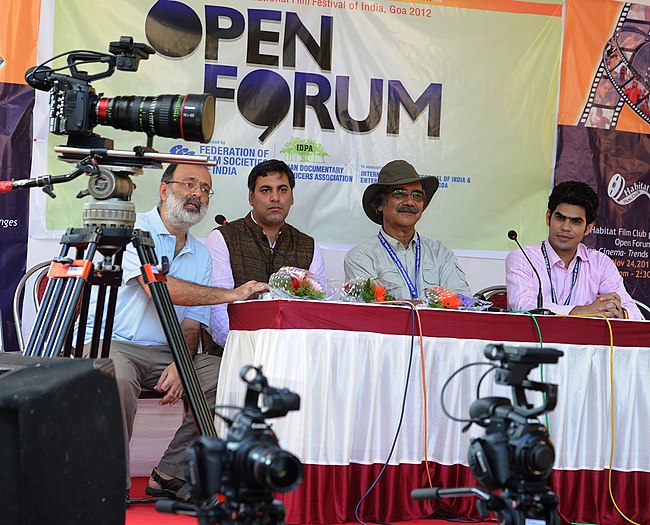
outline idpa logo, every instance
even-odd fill
[[[305,129],[308,106],[313,110],[321,130],[335,131],[334,118],[342,130],[353,133],[364,134],[377,130],[384,119],[383,110],[386,96],[385,133],[399,136],[402,108],[413,122],[423,113],[427,113],[427,138],[439,138],[442,84],[431,83],[414,98],[400,80],[369,79],[369,104],[365,111],[365,118],[355,119],[350,114],[363,114],[364,108],[350,108],[350,76],[337,74],[332,80],[332,52],[335,35],[335,21],[333,16],[321,16],[318,28],[308,27],[296,12],[267,9],[248,9],[243,13],[231,7],[206,5],[204,14],[205,36],[204,92],[213,94],[217,100],[236,102],[239,112],[249,123],[265,129],[258,138],[263,143],[291,112],[293,129]],[[198,49],[203,36],[203,25],[197,13],[185,3],[169,0],[159,0],[148,13],[145,25],[147,40],[157,52],[169,58],[182,58],[190,55]],[[309,72],[296,70],[298,40],[320,72]],[[228,57],[233,57],[233,45],[249,71],[240,79],[241,66],[220,63],[220,54],[228,46]],[[291,84],[277,72],[278,68],[293,76]],[[280,50],[275,54],[265,51],[274,45]],[[332,96],[334,90],[333,111],[327,104]],[[232,86],[233,80],[238,83],[235,88],[223,86]],[[249,72],[250,67],[259,67]]]

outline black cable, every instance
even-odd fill
[[[483,374],[479,380],[477,387],[476,394],[477,399],[480,398],[480,388],[483,381],[489,373],[491,373],[495,368],[499,368],[496,366],[489,369]]]
[[[412,325],[411,342],[407,372],[403,398],[400,417],[396,432],[393,440],[389,454],[381,470],[373,482],[364,495],[360,499],[355,508],[355,517],[357,521],[363,525],[367,525],[359,516],[359,509],[361,505],[371,492],[382,477],[392,456],[401,428],[405,412],[405,408],[410,378],[415,337],[415,306],[411,304],[407,304],[411,309]]]
[[[458,418],[450,414],[447,410],[444,403],[444,394],[447,387],[453,378],[461,372],[470,367],[475,366],[490,366],[491,368],[482,376],[481,381],[485,375],[498,367],[490,363],[478,362],[474,362],[463,366],[459,369],[454,372],[445,382],[441,390],[440,398],[441,406],[443,411],[446,416],[454,421],[465,423],[472,423],[474,420],[468,419]],[[480,381],[479,384],[480,387]]]
[[[35,78],[34,74],[39,71],[43,71],[40,69],[47,64],[59,58],[77,53],[87,53],[90,55],[96,55],[100,60],[90,61],[92,60],[85,60],[74,64],[75,66],[93,63],[102,63],[101,58],[107,57],[110,58],[116,56],[93,50],[83,50],[79,49],[64,52],[57,55],[36,66],[28,77]],[[52,73],[64,70],[70,70],[71,64],[67,64],[56,68],[50,68]]]

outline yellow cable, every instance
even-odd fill
[[[610,339],[610,358],[609,369],[611,396],[610,408],[611,414],[611,443],[608,473],[608,490],[611,501],[618,513],[626,520],[634,525],[640,525],[625,515],[618,505],[613,494],[612,487],[612,474],[613,460],[615,449],[615,399],[614,376],[614,343],[613,332],[610,320],[605,316],[601,314],[556,314],[560,317],[600,317],[607,322]],[[534,314],[527,311],[519,311],[516,313],[524,313],[531,316],[537,328],[540,339],[540,347],[543,348],[541,331]],[[548,414],[546,414],[547,429],[549,428],[548,421]],[[543,374],[541,378],[543,383]]]
[[[614,343],[613,332],[610,320],[606,316],[599,314],[570,314],[565,317],[600,317],[604,319],[608,326],[610,340],[609,369],[611,396],[610,410],[611,412],[611,442],[608,475],[608,490],[610,498],[615,508],[623,518],[634,525],[641,525],[625,515],[616,502],[612,489],[612,475],[613,459],[615,448],[615,399],[614,376]]]

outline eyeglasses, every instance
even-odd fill
[[[187,181],[167,181],[166,184],[179,184],[189,193],[195,192],[198,187],[202,194],[210,198],[214,195],[214,191],[206,184],[201,184],[195,181],[189,180]]]
[[[409,195],[415,201],[421,201],[425,198],[425,194],[423,190],[416,190],[410,191],[402,189],[392,189],[390,192],[392,196],[398,199],[406,199]]]

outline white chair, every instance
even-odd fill
[[[25,305],[25,291],[31,278],[31,289],[32,305],[35,313],[40,306],[40,300],[39,291],[41,284],[46,277],[51,261],[45,261],[32,266],[20,280],[14,293],[13,306],[13,313],[17,339],[20,351],[24,352],[24,340],[22,328],[22,311]]]
[[[633,299],[639,309],[646,319],[650,320],[650,307],[639,300]]]

